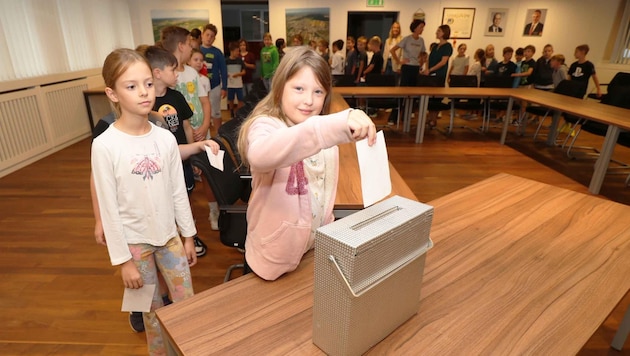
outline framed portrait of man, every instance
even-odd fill
[[[546,19],[547,9],[528,9],[527,14],[525,19],[525,23],[523,31],[523,36],[542,36],[544,29],[544,24]]]
[[[504,36],[508,19],[508,8],[492,8],[488,10],[488,15],[486,24],[484,27],[485,31],[484,32],[485,36]]]

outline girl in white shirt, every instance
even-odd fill
[[[197,260],[193,238],[196,232],[185,186],[181,158],[175,136],[168,131],[157,127],[147,120],[155,101],[155,93],[152,72],[148,63],[142,55],[132,49],[117,49],[107,56],[102,71],[106,87],[105,93],[114,106],[118,119],[93,141],[91,158],[95,189],[111,264],[119,267],[125,288],[138,289],[146,285],[155,285],[150,311],[143,314],[149,354],[166,354],[160,328],[154,311],[164,305],[159,291],[157,273],[158,267],[167,284],[173,303],[194,295],[189,267],[195,265]]]
[[[477,76],[477,85],[479,86],[481,78],[481,75],[485,68],[485,64],[486,60],[485,55],[485,51],[482,49],[478,49],[475,53],[474,58],[475,62],[471,65],[468,71],[467,75],[473,75]]]

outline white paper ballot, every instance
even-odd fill
[[[149,312],[153,296],[156,286],[155,284],[144,284],[142,288],[136,289],[125,288],[123,298],[121,312]]]
[[[209,161],[210,165],[221,171],[225,170],[224,169],[223,163],[224,153],[226,153],[222,150],[219,150],[217,154],[218,155],[213,154],[211,149],[210,148],[206,146],[205,148]]]
[[[360,171],[363,200],[364,207],[367,207],[379,201],[387,196],[391,193],[391,182],[388,157],[383,131],[378,131],[376,143],[372,146],[368,146],[367,139],[356,142],[356,147]]]

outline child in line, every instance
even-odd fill
[[[324,40],[319,40],[318,43],[318,51],[321,55],[326,61],[326,62],[330,63],[329,45],[328,41]]]
[[[469,67],[469,58],[470,57],[466,56],[467,44],[461,43],[457,48],[457,55],[452,59],[448,74],[447,79],[452,75],[466,75],[468,71]]]
[[[515,59],[516,69],[514,73],[520,73],[522,69],[523,60],[524,56],[524,49],[520,47],[515,51]],[[521,80],[521,78],[514,75],[511,76],[514,78],[512,87],[514,88],[518,88],[520,84]]]
[[[473,64],[470,67],[466,75],[473,75],[477,77],[477,85],[479,86],[481,80],[481,76],[484,71],[486,62],[485,53],[487,52],[480,48],[475,51]]]
[[[576,62],[572,63],[569,69],[569,76],[571,80],[579,81],[584,84],[584,95],[586,94],[589,78],[593,78],[597,95],[597,97],[601,97],[602,94],[598,78],[593,63],[587,60],[586,57],[590,49],[588,45],[584,44],[576,47],[574,55],[577,60]]]
[[[568,79],[568,68],[565,63],[565,59],[564,55],[560,54],[556,54],[551,57],[550,61],[550,65],[553,71],[552,75],[552,79],[554,88],[557,87],[560,82]]]
[[[377,74],[381,74],[384,63],[384,59],[380,50],[381,44],[381,40],[379,36],[374,36],[368,41],[368,46],[369,50],[373,52],[373,54],[369,64],[363,72],[362,81],[365,82],[366,75],[372,73]]]
[[[362,36],[357,39],[357,62],[356,66],[357,66],[355,83],[359,83],[363,77],[363,72],[367,66],[367,37]]]
[[[232,118],[235,117],[235,114],[238,109],[243,106],[243,79],[242,79],[246,72],[244,63],[241,59],[239,45],[237,42],[229,42],[230,57],[226,60],[228,77],[228,95],[227,93],[228,107]],[[236,96],[236,104],[233,102]]]
[[[340,39],[334,42],[332,47],[333,53],[331,60],[331,69],[332,75],[344,75],[344,58],[342,50],[344,45],[344,41]]]
[[[511,60],[513,55],[514,51],[512,47],[507,46],[503,48],[503,60],[496,65],[496,71],[495,75],[503,77],[511,77],[512,74],[516,72],[516,64]]]
[[[511,76],[520,78],[519,86],[526,88],[531,88],[531,83],[530,76],[532,75],[536,62],[532,57],[535,53],[535,48],[533,45],[529,45],[524,48],[523,52],[524,56],[521,64],[521,68],[520,72],[516,72]]]
[[[221,99],[225,98],[227,94],[227,70],[224,56],[221,50],[213,45],[218,33],[217,27],[212,24],[207,24],[204,28],[202,35],[202,43],[199,50],[204,54],[204,58],[208,71],[208,76],[211,85],[211,89],[209,94],[210,102],[212,124],[217,131],[220,127],[222,122],[221,109]]]
[[[536,61],[532,81],[534,88],[544,90],[553,90],[553,81],[552,77],[553,71],[550,64],[550,60],[553,54],[553,46],[550,44],[546,44],[543,48],[543,53],[541,57]]]
[[[160,46],[174,54],[178,61],[177,74],[177,84],[175,89],[184,95],[189,105],[193,110],[193,116],[190,123],[193,128],[193,137],[194,141],[202,141],[209,138],[210,114],[211,108],[209,95],[200,84],[199,75],[197,71],[186,64],[190,58],[192,53],[192,48],[190,44],[191,38],[188,30],[178,26],[169,26],[161,29],[161,35]],[[208,200],[209,208],[209,219],[212,230],[218,230],[218,218],[219,212],[218,205],[209,184],[204,180],[204,191]],[[206,253],[207,247],[200,238],[195,238],[195,244],[197,253],[201,256]],[[203,122],[198,119],[199,113],[203,113]],[[204,38],[207,31],[204,31]]]
[[[203,53],[198,49],[193,48],[190,59],[188,62],[188,65],[197,71],[199,75],[198,81],[199,79],[200,90],[201,96],[205,91],[206,95],[209,95],[211,88],[209,79],[207,76],[207,69],[205,69],[205,63]]]
[[[358,55],[355,46],[355,39],[351,36],[347,36],[346,47],[347,50],[346,55],[346,64],[344,72],[345,75],[350,75],[356,78],[357,60]]]
[[[279,64],[279,54],[277,48],[273,45],[272,40],[271,34],[267,32],[263,37],[263,42],[265,46],[261,49],[260,56],[261,64],[262,62],[261,75],[265,86],[269,91],[271,88],[271,84],[272,78]]]
[[[118,119],[108,129],[95,139],[92,145],[91,160],[95,189],[111,264],[119,267],[125,288],[139,289],[146,284],[158,284],[158,267],[166,282],[174,303],[194,295],[189,268],[197,263],[193,238],[196,232],[183,177],[181,158],[175,137],[170,133],[150,123],[147,118],[155,103],[155,92],[150,66],[142,55],[132,49],[117,49],[108,55],[103,64],[102,74],[106,87],[105,92],[118,114]],[[158,288],[155,289],[149,313],[143,313],[149,354],[166,354],[161,330],[154,311],[164,305]],[[137,211],[144,212],[138,216]],[[183,244],[179,232],[184,239]]]
[[[240,55],[245,67],[246,73],[243,77],[243,88],[244,96],[246,96],[252,91],[253,87],[253,74],[256,69],[256,59],[254,53],[248,51],[248,44],[246,40],[242,38],[239,42]]]
[[[332,86],[332,78],[329,65],[322,57],[308,47],[297,47],[285,56],[279,67],[270,92],[256,107],[241,127],[238,144],[244,163],[250,166],[252,177],[252,193],[247,212],[248,230],[245,249],[247,265],[260,277],[267,280],[274,280],[297,267],[303,255],[313,247],[316,229],[333,221],[333,211],[339,169],[338,144],[367,138],[370,146],[376,141],[376,130],[374,124],[364,112],[350,109],[329,115]]]
[[[284,39],[283,38],[279,38],[275,41],[275,45],[277,49],[279,57],[279,61],[280,60],[284,57],[285,53],[284,49],[286,48],[286,43]]]

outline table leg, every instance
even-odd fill
[[[426,120],[426,116],[428,105],[428,96],[422,95],[419,99],[419,104],[418,121],[416,133],[416,138],[415,143],[422,143],[424,135],[425,129]]]
[[[622,350],[628,335],[630,334],[630,306],[626,312],[620,324],[612,342],[611,345],[612,348],[618,351]]]
[[[609,165],[610,160],[617,142],[620,130],[616,125],[609,125],[600,153],[599,157],[595,164],[592,178],[589,187],[589,191],[594,194],[599,194],[603,181]]]
[[[560,118],[561,112],[556,110],[554,110],[551,124],[547,138],[546,144],[549,146],[554,146],[557,138],[558,132],[558,126]]]
[[[509,119],[511,118],[514,99],[511,96],[508,101],[508,104],[506,109],[506,113],[505,117],[504,124],[500,140],[500,142],[503,146],[505,143],[509,125],[511,120]]]

